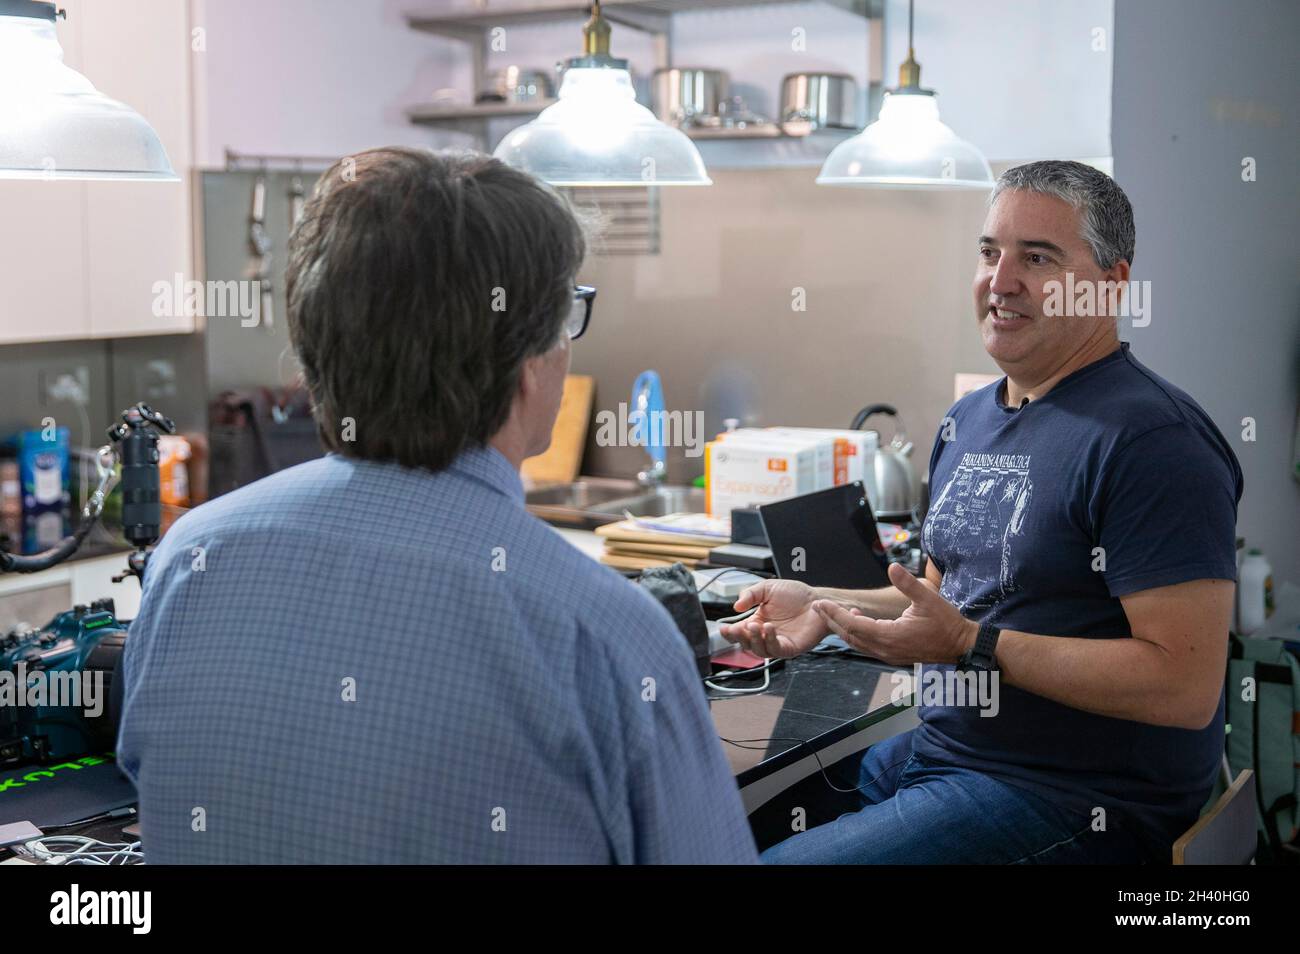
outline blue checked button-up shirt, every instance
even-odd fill
[[[756,861],[752,836],[715,732],[687,645],[666,612],[642,590],[586,556],[525,511],[520,477],[497,450],[472,449],[439,474],[332,455],[273,475],[198,508],[174,524],[149,562],[140,614],[130,628],[125,664],[126,696],[117,756],[139,791],[144,851],[152,863],[727,863]]]

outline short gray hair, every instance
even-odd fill
[[[1125,193],[1111,177],[1093,167],[1075,161],[1045,160],[1012,167],[1000,176],[990,196],[990,208],[1004,190],[1017,189],[1053,196],[1066,202],[1080,213],[1083,239],[1090,247],[1097,264],[1103,269],[1109,269],[1121,259],[1132,265],[1135,247],[1135,228],[1131,204]]]

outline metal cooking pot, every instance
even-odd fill
[[[781,123],[807,123],[813,128],[857,128],[856,107],[856,81],[848,74],[804,72],[785,75],[781,84],[779,117]]]
[[[511,103],[526,103],[548,100],[554,98],[554,84],[550,73],[544,70],[524,68],[516,65],[511,65],[491,72],[488,76],[489,86],[479,94],[478,102],[495,101]]]
[[[668,68],[655,71],[652,78],[652,99],[654,112],[661,121],[680,128],[717,119],[729,94],[729,77],[725,71],[701,68]]]

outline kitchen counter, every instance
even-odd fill
[[[592,559],[598,561],[604,549],[603,539],[591,531],[564,527],[551,526],[553,530]]]

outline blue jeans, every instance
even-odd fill
[[[913,754],[911,730],[872,746],[861,759],[859,790],[863,807],[834,821],[795,835],[763,852],[762,862],[780,864],[1136,864],[1144,860],[1139,844],[1128,834],[1115,830],[1093,832],[1090,815],[1063,809],[1045,798],[969,769],[939,764]]]

